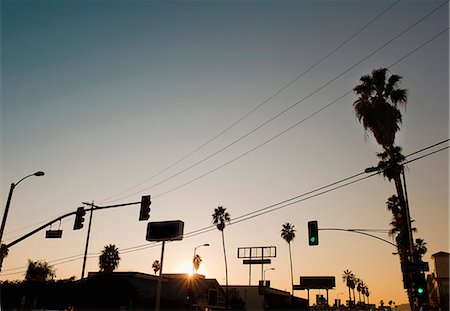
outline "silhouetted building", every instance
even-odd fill
[[[235,285],[229,286],[229,292],[230,308],[233,310],[308,310],[307,300],[305,299],[293,296],[288,292],[273,288],[270,287],[270,283],[266,283],[266,286],[255,286]]]
[[[427,286],[430,303],[431,306],[443,310],[449,310],[449,253],[443,252],[439,252],[432,255],[431,258],[434,262],[434,271],[427,276]]]
[[[162,274],[162,281],[160,307],[162,309],[179,310],[198,309],[196,310],[215,309],[225,309],[225,295],[219,283],[214,279],[206,279],[205,276],[197,274],[191,276],[187,274]],[[108,308],[117,309],[153,309],[155,305],[156,292],[158,276],[135,272],[114,272],[109,275],[124,283],[128,284],[132,290],[125,290],[128,301],[122,300],[122,304],[112,306],[108,304],[108,297],[94,297],[93,301],[89,301],[85,303],[86,309],[98,309],[103,305]],[[102,273],[94,272],[96,273],[89,273],[87,282],[107,277]],[[122,285],[122,291],[126,287]]]

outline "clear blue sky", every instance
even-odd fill
[[[39,169],[47,175],[28,179],[15,189],[3,242],[7,243],[46,222],[93,200],[99,205],[139,201],[141,195],[152,195],[151,221],[183,219],[186,233],[209,226],[214,208],[222,204],[234,218],[345,178],[376,164],[380,148],[355,119],[352,104],[356,98],[352,93],[311,117],[315,112],[353,89],[360,77],[375,68],[392,66],[389,72],[403,76],[401,87],[409,89],[407,109],[402,109],[404,121],[397,140],[406,155],[449,138],[448,41],[448,30],[450,8],[442,1],[388,1],[1,1],[1,158],[2,206],[6,203],[10,184]],[[402,287],[399,260],[390,245],[351,233],[320,231],[320,246],[308,247],[306,237],[307,221],[317,219],[321,228],[361,228],[388,229],[391,216],[385,206],[386,199],[395,192],[394,186],[381,177],[375,177],[246,221],[229,225],[225,230],[229,268],[230,284],[248,284],[248,267],[236,258],[238,246],[277,246],[277,254],[267,275],[274,287],[289,290],[290,275],[287,243],[279,237],[282,223],[291,222],[297,231],[293,242],[294,282],[307,275],[336,275],[338,288],[329,294],[331,299],[348,291],[341,279],[342,271],[349,268],[369,286],[372,302],[393,300],[400,304],[407,299]],[[448,150],[408,164],[407,177],[411,213],[419,232],[415,235],[426,240],[429,251],[425,258],[439,251],[449,251]],[[151,263],[160,256],[160,247],[145,241],[146,222],[138,222],[139,206],[95,212],[87,266],[87,271],[98,271],[98,254],[106,244],[115,243],[121,252],[120,270],[152,273]],[[62,240],[45,240],[43,232],[12,247],[3,265],[2,279],[22,279],[28,259],[43,259],[55,265],[57,278],[80,277],[87,223],[82,230],[72,232],[73,217],[61,223]],[[224,284],[223,256],[219,231],[215,230],[167,245],[164,272],[188,272],[195,245],[212,244],[197,250],[203,259],[200,271]],[[357,35],[291,85],[218,138],[158,176],[150,179],[230,126],[359,31]],[[253,149],[303,119],[298,126],[249,153]],[[255,131],[256,128],[297,102],[296,106]],[[256,285],[261,271],[255,267],[251,282]],[[362,28],[389,7],[393,7],[368,26]]]

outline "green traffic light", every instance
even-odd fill
[[[424,289],[421,287],[420,286],[417,290],[417,291],[419,294],[423,294],[424,293]]]
[[[311,237],[310,240],[311,243],[313,243],[317,240],[316,239],[315,237]]]

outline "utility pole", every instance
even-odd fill
[[[92,223],[93,212],[94,208],[94,203],[92,200],[90,211],[90,217],[89,222],[87,235],[85,249],[83,261],[82,271],[81,275],[81,279],[83,279],[84,278],[86,262],[87,258],[88,247],[89,243],[91,227]]]

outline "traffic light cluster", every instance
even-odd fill
[[[318,222],[316,221],[309,221],[308,224],[308,242],[310,246],[315,246],[319,244],[318,227]]]
[[[73,230],[78,230],[82,228],[83,228],[84,217],[86,213],[86,212],[84,209],[84,207],[79,207],[76,212],[76,216],[73,228]]]

